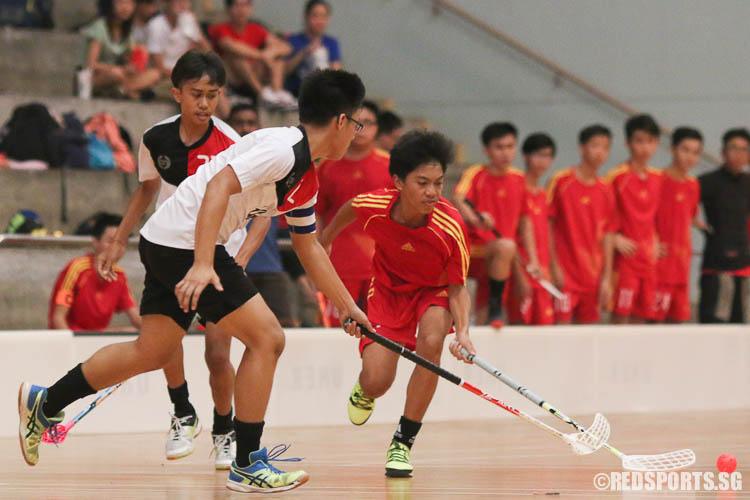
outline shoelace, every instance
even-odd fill
[[[229,452],[231,449],[231,444],[234,439],[234,430],[226,434],[218,435],[214,436],[214,446],[209,456],[217,455],[222,452]]]
[[[407,456],[408,450],[397,445],[389,450],[389,459],[405,463],[408,463],[409,461]]]
[[[183,424],[189,424],[190,419],[194,417],[189,415],[185,417],[176,417],[175,415],[171,415],[172,420],[170,430],[170,440],[178,440],[182,437],[183,429]]]
[[[291,444],[287,445],[282,443],[273,447],[267,454],[267,458],[265,463],[269,469],[273,472],[277,474],[282,474],[283,472],[275,467],[268,462],[272,461],[295,462],[301,461],[304,459],[299,457],[279,458],[278,457],[287,451],[291,446]]]
[[[374,399],[366,397],[362,392],[356,391],[350,399],[353,405],[358,408],[364,410],[373,410]]]

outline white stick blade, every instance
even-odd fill
[[[583,433],[576,433],[568,434],[568,437],[571,438],[569,442],[574,452],[579,455],[585,455],[595,452],[605,444],[609,438],[610,434],[610,425],[606,418],[601,414],[597,413],[593,422]]]
[[[633,455],[624,457],[622,463],[625,469],[636,471],[655,471],[653,472],[675,470],[687,467],[694,464],[696,459],[695,454],[690,448],[656,455]]]

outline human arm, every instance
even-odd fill
[[[249,261],[261,245],[267,234],[271,224],[271,217],[256,217],[251,224],[243,243],[235,256],[235,260],[243,269],[247,267]]]
[[[327,296],[338,310],[341,318],[352,318],[353,322],[345,328],[348,334],[359,337],[361,333],[357,324],[371,331],[375,330],[364,313],[360,310],[337,274],[325,250],[316,237],[314,233],[299,233],[291,232],[291,238],[293,247],[307,274],[318,288]]]
[[[333,241],[340,232],[350,224],[356,220],[356,214],[352,205],[352,200],[348,200],[338,211],[331,221],[322,232],[319,239],[321,246],[325,249],[327,253],[329,252]]]
[[[69,329],[67,322],[67,315],[70,307],[60,304],[56,304],[54,307],[52,317],[52,329]]]
[[[469,293],[464,284],[453,284],[448,287],[449,308],[453,319],[456,332],[456,337],[451,343],[449,347],[450,352],[458,359],[470,364],[471,362],[461,355],[461,349],[464,348],[471,354],[477,354],[469,336],[469,327],[471,304],[471,299]]]
[[[637,244],[631,239],[626,237],[621,233],[617,232],[612,235],[613,242],[614,248],[617,252],[627,257],[633,257],[637,250]]]
[[[136,329],[141,329],[141,317],[139,313],[138,307],[133,306],[133,307],[128,308],[125,312],[131,325]]]
[[[522,215],[519,221],[519,232],[521,237],[522,243],[528,257],[526,269],[533,278],[537,279],[542,278],[539,263],[536,245],[533,224],[529,215]]]
[[[554,229],[555,221],[552,217],[549,220],[549,240],[550,262],[550,278],[554,286],[560,290],[564,290],[565,281],[564,274],[557,257],[555,239],[555,233]]]
[[[293,72],[302,62],[306,58],[316,50],[320,46],[322,42],[321,38],[317,37],[313,39],[305,46],[293,53],[285,63],[285,72],[288,74]]]
[[[599,307],[605,309],[608,307],[612,297],[612,283],[613,271],[614,249],[614,233],[606,233],[602,240],[604,260],[599,287]]]

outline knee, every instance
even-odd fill
[[[418,341],[417,350],[418,354],[432,361],[439,361],[443,348],[445,336],[440,334],[433,334],[431,335],[427,335]]]
[[[497,245],[498,251],[501,257],[509,259],[512,258],[516,251],[517,246],[514,240],[504,238],[498,239]]]
[[[265,353],[271,354],[274,358],[278,359],[283,352],[285,345],[285,336],[283,330],[278,322],[274,322],[274,325],[268,325],[263,331],[261,338],[256,347],[260,349]]]
[[[377,398],[386,393],[393,383],[394,378],[382,373],[362,372],[359,379],[361,388],[365,395],[371,398]]]
[[[205,353],[205,361],[210,373],[211,372],[218,372],[231,365],[229,357],[229,349],[224,349],[217,346],[207,347]]]

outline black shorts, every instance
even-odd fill
[[[255,284],[264,300],[276,317],[284,324],[292,321],[292,317],[291,306],[288,294],[288,278],[284,272],[252,273],[250,275],[253,282]]]
[[[140,315],[158,314],[170,317],[183,329],[188,330],[196,311],[185,313],[180,307],[174,291],[176,286],[184,277],[192,266],[194,261],[194,251],[163,246],[149,242],[141,235],[139,246],[140,258],[146,269],[145,284],[140,307]],[[259,292],[245,272],[227,252],[223,246],[217,244],[214,256],[214,269],[220,280],[224,291],[219,293],[213,285],[208,285],[203,291],[198,302],[197,312],[208,321],[217,323],[225,316],[237,309]]]

